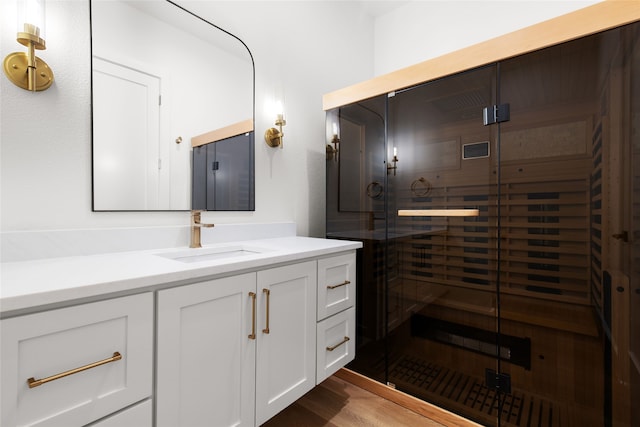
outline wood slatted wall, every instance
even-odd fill
[[[412,198],[412,209],[437,209],[478,208],[481,213],[478,217],[448,219],[424,217],[398,219],[398,227],[416,230],[423,230],[424,234],[415,235],[405,241],[402,250],[403,267],[402,272],[403,278],[422,280],[437,284],[463,286],[471,288],[495,289],[496,254],[495,237],[497,231],[495,217],[495,195],[487,194],[490,189],[487,185],[477,186],[466,186],[435,188],[431,197]]]
[[[580,178],[527,183],[504,184],[502,198],[503,212],[501,222],[503,230],[501,291],[521,295],[534,295],[538,297],[562,301],[589,304],[589,180],[584,176]]]
[[[535,162],[525,165],[504,167],[500,190],[501,254],[501,292],[581,304],[590,304],[591,282],[590,246],[591,166],[588,157],[563,161]],[[477,217],[453,218],[405,217],[398,219],[398,228],[425,232],[405,239],[402,248],[402,275],[404,279],[468,288],[491,290],[496,289],[498,201],[497,184],[434,187],[428,197],[414,198],[409,190],[398,190],[400,205],[418,209],[478,208],[481,214]]]

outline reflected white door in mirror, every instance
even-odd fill
[[[93,56],[93,92],[94,114],[93,128],[94,136],[94,209],[99,210],[153,210],[166,206],[169,198],[169,188],[159,185],[161,174],[168,169],[163,169],[160,148],[160,93],[161,81],[160,77],[151,75],[123,64],[115,63]]]

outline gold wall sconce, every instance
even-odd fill
[[[393,164],[393,166],[387,166],[387,172],[389,175],[389,171],[392,170],[393,170],[393,175],[396,176],[397,166],[398,159],[397,154],[397,147],[394,147],[393,152],[393,157],[391,161]]]
[[[45,0],[19,0],[17,5],[18,9],[17,18],[18,16],[17,41],[27,47],[27,52],[13,52],[5,57],[3,66],[5,74],[12,83],[24,89],[31,91],[43,91],[51,86],[54,78],[53,73],[47,63],[35,55],[35,50],[46,50],[45,33]]]
[[[264,135],[267,145],[274,148],[277,147],[283,148],[283,140],[284,134],[281,128],[286,125],[286,121],[283,116],[283,114],[277,114],[277,118],[274,124],[279,127],[277,129],[273,127],[266,130]]]
[[[338,160],[339,146],[340,140],[338,133],[337,124],[333,122],[333,127],[332,138],[330,142],[333,146],[333,147],[328,143],[326,147],[326,152],[327,160],[335,159],[336,163]]]

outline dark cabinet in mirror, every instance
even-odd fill
[[[90,0],[91,9],[92,63],[92,133],[93,211],[163,211],[192,209],[192,183],[195,177],[192,165],[192,138],[237,123],[249,123],[251,128],[241,133],[253,135],[254,95],[254,65],[250,51],[240,39],[189,11],[192,6],[205,15],[207,9],[213,6],[187,0],[176,3],[165,0]],[[224,156],[240,156],[230,160],[232,165],[241,165],[246,175],[241,182],[251,181],[251,191],[237,192],[232,205],[225,205],[222,200],[231,200],[230,194],[236,193],[238,175],[225,180],[219,172],[216,179],[220,202],[207,205],[208,210],[253,210],[254,203],[253,180],[254,143],[245,143],[242,150],[232,150]]]

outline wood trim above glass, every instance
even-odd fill
[[[600,3],[491,39],[387,74],[323,95],[323,110],[328,110],[439,78],[526,53],[640,20],[640,8],[637,0],[606,0]]]
[[[192,147],[195,147],[218,141],[224,139],[253,131],[253,119],[248,119],[222,128],[213,130],[200,135],[195,136],[191,138],[191,143]]]

